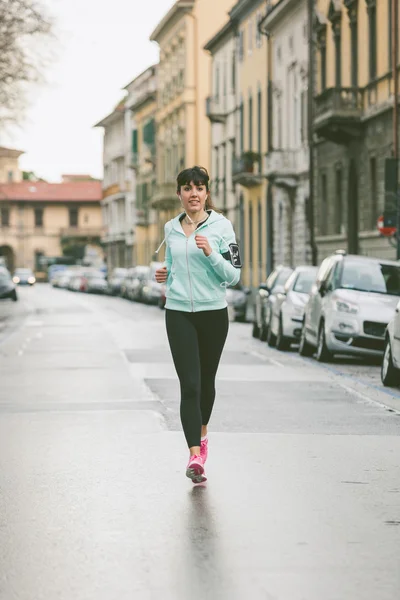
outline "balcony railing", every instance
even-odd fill
[[[206,115],[210,120],[212,122],[225,123],[227,116],[227,110],[223,107],[219,98],[211,97],[206,97]]]
[[[178,204],[177,191],[177,187],[175,182],[166,182],[158,185],[152,199],[151,205],[156,208],[175,208]]]
[[[261,157],[256,153],[245,153],[239,158],[234,156],[232,163],[232,170],[233,182],[248,187],[254,187],[261,184],[262,179],[261,166]]]
[[[265,176],[279,186],[294,187],[297,183],[298,161],[298,157],[299,151],[295,150],[274,150],[266,155],[265,160]]]
[[[64,238],[98,238],[104,235],[105,231],[103,227],[68,227],[64,228],[60,228],[60,236]]]
[[[359,126],[361,117],[363,110],[363,91],[357,88],[329,88],[324,91],[316,98],[314,128],[320,135],[338,143],[346,143],[351,139],[359,135]]]

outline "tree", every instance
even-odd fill
[[[52,24],[43,7],[37,0],[0,0],[0,124],[15,122],[20,119],[26,105],[28,85],[40,81],[43,66],[41,49],[46,45],[42,43],[51,36]]]

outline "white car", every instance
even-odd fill
[[[316,350],[316,359],[322,362],[328,361],[336,354],[342,354],[364,356],[381,356],[384,349],[386,328],[393,316],[400,297],[400,263],[381,259],[356,255],[347,255],[341,251],[324,260],[320,267],[306,307],[300,342],[299,353],[304,356],[311,356]]]
[[[275,344],[278,350],[288,350],[291,344],[299,340],[301,335],[305,306],[308,300],[312,286],[316,279],[317,271],[317,267],[307,266],[299,266],[294,271],[286,282],[283,292],[278,294],[272,309],[272,315],[270,328],[271,334],[269,340],[271,346]]]
[[[385,346],[383,358],[381,366],[381,378],[383,385],[391,387],[400,386],[400,300],[395,310],[395,314],[389,323],[386,331],[385,340]]]

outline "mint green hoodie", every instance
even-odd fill
[[[236,244],[235,234],[231,222],[223,216],[211,210],[209,218],[188,237],[184,233],[180,220],[183,213],[165,224],[165,235],[166,249],[165,262],[168,272],[166,291],[166,309],[188,312],[196,312],[222,309],[227,306],[226,297],[226,286],[238,284],[240,277],[240,268],[236,267],[221,254],[230,254],[230,244]],[[196,246],[195,235],[202,235],[208,238],[212,251],[210,256],[206,257],[203,251]]]

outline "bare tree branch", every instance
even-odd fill
[[[43,6],[37,0],[0,0],[0,125],[12,122],[17,122],[21,117],[26,105],[26,97],[28,85],[39,81],[42,75],[41,46],[51,39],[52,29],[51,19],[47,16]]]

